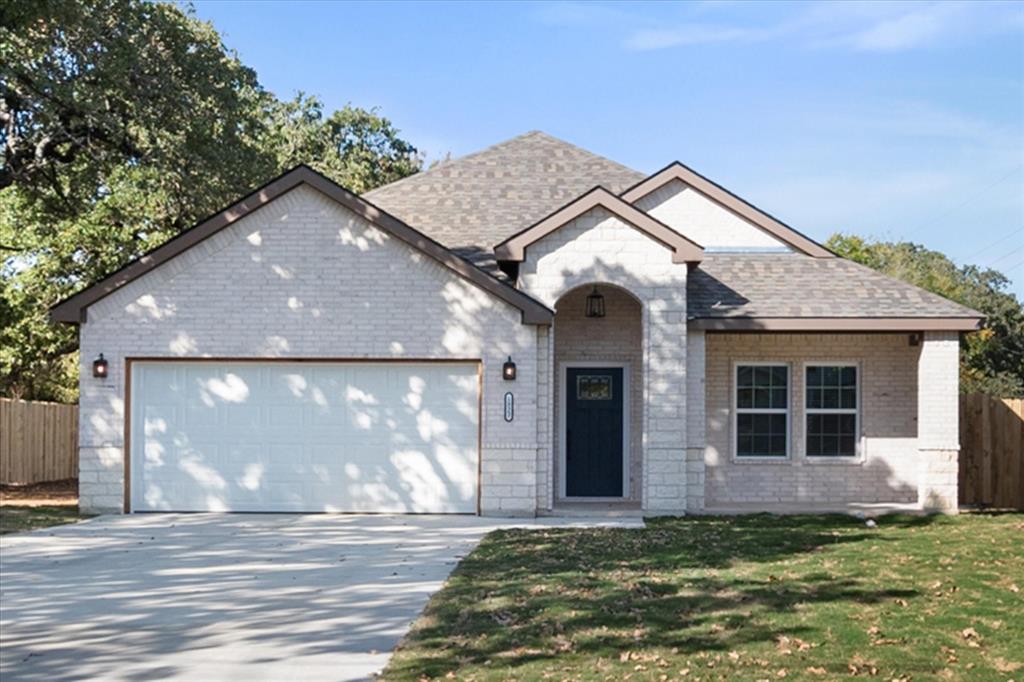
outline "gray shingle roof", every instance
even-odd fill
[[[494,246],[599,184],[617,194],[646,177],[641,173],[538,131],[533,131],[467,156],[448,161],[422,172],[366,193],[365,198],[462,255],[489,253]]]
[[[533,131],[368,192],[363,197],[439,242],[493,277],[507,279],[497,266],[493,247],[599,185],[617,194],[645,179],[643,174],[541,132]],[[746,318],[980,317],[978,313],[958,304],[842,258],[817,258],[801,254],[706,253],[703,261],[688,279],[689,315],[693,318]]]
[[[978,313],[954,302],[851,261],[840,258],[816,258],[797,253],[779,254],[716,254],[709,254],[691,274],[688,281],[688,315],[693,318],[762,317],[776,318],[801,317],[979,317]]]

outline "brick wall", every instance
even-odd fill
[[[787,245],[689,187],[681,181],[673,180],[636,202],[636,206],[705,247],[788,249]]]
[[[670,250],[600,208],[595,208],[527,248],[525,260],[520,267],[520,288],[553,308],[565,293],[586,285],[611,283],[625,290],[641,303],[641,344],[643,388],[641,499],[647,513],[680,513],[686,509],[685,432],[686,420],[686,265],[672,263]],[[556,321],[555,344],[559,343]]]
[[[532,514],[536,507],[538,328],[521,324],[519,311],[479,289],[421,253],[387,235],[314,190],[301,186],[91,306],[81,332],[80,497],[86,511],[120,511],[123,502],[124,358],[134,356],[223,357],[479,358],[483,360],[482,469],[482,507],[487,513]],[[110,377],[105,382],[91,378],[90,363],[101,352],[110,360]],[[502,396],[511,387],[516,393],[516,421],[507,424],[502,417]],[[509,354],[516,360],[519,378],[513,385],[501,380],[501,365]]]
[[[777,505],[864,503],[878,502],[915,503],[918,497],[918,468],[917,435],[918,398],[917,369],[920,348],[909,346],[907,334],[726,334],[709,332],[706,337],[706,397],[707,401],[706,502],[708,508],[750,504]],[[734,363],[745,361],[778,361],[790,364],[791,457],[781,461],[734,461],[732,400]],[[805,455],[804,430],[804,361],[856,362],[860,368],[862,456],[854,461],[808,459]],[[938,399],[956,406],[956,387],[944,391]]]

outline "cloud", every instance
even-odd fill
[[[836,44],[847,44],[859,50],[872,51],[895,51],[922,47],[939,42],[945,37],[954,35],[971,24],[971,10],[969,4],[953,2],[916,5],[908,11],[901,12],[895,16],[882,18],[862,28],[856,28],[836,38]]]
[[[638,30],[626,37],[623,45],[628,49],[642,51],[662,49],[685,45],[757,40],[766,37],[763,31],[734,27],[694,24],[689,24],[678,28]]]
[[[703,21],[658,21],[658,26],[651,26],[651,19],[638,13],[591,11],[586,6],[559,5],[564,25],[595,26],[605,22],[627,32],[621,44],[630,51],[652,51],[690,45],[764,42],[782,40],[810,47],[843,47],[860,51],[898,51],[925,47],[1024,29],[1024,5],[1015,3],[939,2],[886,3],[866,2],[799,4],[800,10],[769,20],[750,12],[736,11],[729,3],[704,5],[689,14],[700,14],[702,20],[717,12],[729,20],[714,23]],[[559,13],[553,13],[547,18],[556,22]],[[752,18],[761,19],[761,23],[750,23]]]

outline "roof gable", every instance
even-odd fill
[[[673,252],[673,263],[698,263],[703,257],[703,248],[654,218],[621,199],[602,187],[596,187],[519,233],[495,246],[495,255],[499,260],[512,261],[524,261],[526,248],[580,216],[597,207],[602,207],[620,219],[664,245]]]
[[[632,204],[669,183],[678,180],[714,202],[737,215],[797,250],[814,257],[823,258],[836,257],[831,251],[717,184],[681,163],[676,161],[621,193],[620,197],[625,201]]]
[[[305,184],[327,196],[373,225],[425,254],[480,288],[519,309],[525,324],[549,324],[553,316],[551,310],[528,295],[493,277],[393,216],[306,166],[302,165],[288,171],[220,212],[176,236],[93,285],[54,305],[50,310],[51,319],[58,322],[80,323],[86,321],[86,311],[89,306],[298,186]]]

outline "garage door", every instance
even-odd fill
[[[132,362],[131,395],[131,504],[135,511],[466,512],[476,512],[479,407],[476,363],[166,362]]]

